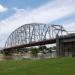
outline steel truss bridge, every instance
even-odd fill
[[[71,34],[67,34],[69,33],[64,29],[62,25],[45,24],[39,23],[29,23],[31,24],[26,24],[13,31],[9,36],[5,44],[5,46],[3,50],[4,50],[5,54],[9,54],[13,52],[14,50],[19,48],[19,49],[23,48],[23,49],[27,47],[36,46],[48,44],[51,44],[56,43],[56,48],[57,56],[63,56],[67,55],[67,54],[71,56],[71,54],[74,58],[75,56],[75,33]]]
[[[64,29],[62,25],[45,24],[39,23],[29,23],[31,24],[26,24],[13,31],[9,36],[5,44],[5,46],[3,50],[4,50],[5,54],[9,54],[13,52],[14,50],[19,48],[20,49],[33,46],[37,46],[41,45],[50,44],[56,43],[56,48],[57,56],[65,56],[66,54],[66,53],[71,56],[71,54],[74,58],[75,56],[75,33],[73,34],[68,34],[68,32]]]
[[[51,24],[53,25],[49,24],[35,23],[29,23],[31,24],[26,24],[20,27],[11,33],[7,40],[5,44],[5,49],[19,48],[24,47],[36,46],[41,45],[55,43],[56,41],[56,35],[61,36],[65,35],[66,33],[67,35],[67,31],[64,29],[62,25],[55,25]]]

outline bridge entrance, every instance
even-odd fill
[[[58,56],[66,56],[75,57],[75,34],[70,34],[62,37],[58,37],[57,40],[57,52]]]

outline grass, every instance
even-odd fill
[[[75,75],[75,58],[58,58],[54,59],[49,59],[37,60],[33,61],[35,60],[29,60],[15,61],[12,60],[8,61],[1,61],[0,64],[0,75]]]

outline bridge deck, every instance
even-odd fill
[[[20,45],[12,47],[6,48],[4,50],[14,49],[19,48],[28,47],[33,46],[37,46],[41,45],[50,44],[56,43],[56,39],[50,39],[41,41],[37,42],[34,42],[27,44]]]

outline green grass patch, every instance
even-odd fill
[[[75,58],[57,58],[53,59],[49,59],[37,60],[28,60],[16,61],[12,60],[8,61],[1,61],[0,64],[0,75],[75,75]]]

